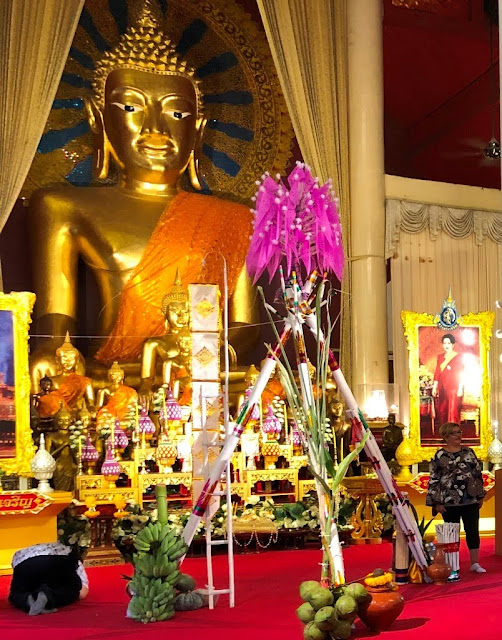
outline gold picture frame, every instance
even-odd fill
[[[489,445],[491,441],[490,406],[490,380],[488,359],[494,318],[494,312],[469,313],[459,317],[450,329],[439,325],[437,316],[409,311],[402,311],[401,315],[409,354],[409,382],[410,416],[409,439],[413,456],[417,462],[431,460],[442,442],[438,432],[440,422],[457,421],[450,416],[455,410],[442,407],[435,379],[444,374],[444,369],[451,370],[447,375],[453,376],[454,365],[449,365],[443,353],[445,343],[456,350],[456,357],[460,355],[461,371],[458,375],[461,381],[457,402],[458,421],[463,429],[463,442],[472,448],[480,459],[486,459]]]
[[[3,431],[2,441],[4,445],[0,450],[0,469],[6,474],[15,474],[26,477],[31,475],[30,464],[35,452],[30,423],[30,394],[31,386],[29,372],[28,342],[32,311],[36,298],[35,294],[28,292],[14,292],[7,294],[0,292],[0,339],[2,346],[0,353],[0,366],[6,370],[1,372],[0,393],[0,416],[4,418],[0,423],[0,427]],[[8,440],[6,435],[12,422],[15,436],[13,446],[4,443]],[[12,333],[9,337],[10,326]]]

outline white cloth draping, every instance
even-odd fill
[[[83,0],[1,0],[0,5],[0,231],[2,230],[18,197],[27,175],[50,112],[52,102],[56,93],[84,2]]]
[[[348,139],[348,53],[347,0],[317,0],[309,2],[302,0],[257,0],[270,47],[299,145],[305,162],[311,166],[314,175],[325,181],[331,178],[339,199],[345,251],[348,256],[350,248],[350,226],[348,222],[350,209]],[[350,380],[351,373],[350,369],[352,356],[350,322],[350,262],[346,267],[342,288],[344,292],[341,298],[341,362],[346,378]]]

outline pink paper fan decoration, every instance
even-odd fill
[[[342,243],[341,228],[337,208],[337,199],[334,195],[330,181],[321,186],[317,178],[313,178],[307,165],[298,162],[288,178],[289,189],[278,174],[276,182],[268,173],[264,175],[257,191],[253,225],[254,229],[247,259],[248,270],[255,283],[266,269],[271,281],[282,261],[286,277],[295,269],[300,272],[302,266],[309,275],[314,268],[321,272],[334,272],[340,281],[344,265],[344,253]]]

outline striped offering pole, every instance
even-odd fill
[[[395,522],[395,532],[393,554],[393,568],[396,584],[408,584],[408,573],[410,562],[410,551],[408,545],[407,539],[400,527],[400,523],[397,519]]]
[[[403,534],[406,538],[411,552],[416,561],[417,565],[422,571],[426,582],[431,581],[425,572],[428,565],[421,536],[416,521],[410,512],[402,493],[397,485],[393,476],[370,429],[364,421],[359,407],[331,350],[330,349],[328,362],[333,378],[348,407],[347,414],[352,426],[353,434],[360,441],[367,430],[369,434],[364,449],[378,477],[387,496],[391,502],[394,514]],[[315,314],[305,315],[305,322],[316,337],[324,342],[323,335],[319,336]]]

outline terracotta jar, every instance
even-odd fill
[[[365,586],[371,598],[367,603],[361,604],[358,610],[358,615],[368,628],[375,631],[380,631],[388,629],[402,612],[405,602],[397,587],[388,585],[378,586]]]
[[[445,584],[452,571],[451,566],[446,563],[443,549],[444,545],[437,543],[436,546],[436,550],[433,563],[427,567],[427,575],[433,580],[435,584]]]

